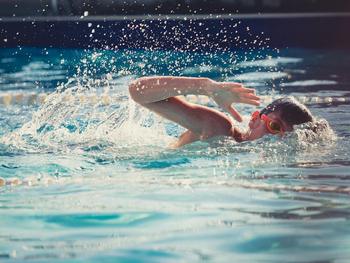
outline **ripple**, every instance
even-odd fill
[[[249,73],[245,73],[234,76],[227,79],[229,81],[264,81],[278,79],[288,77],[288,74],[283,72],[247,72]]]
[[[271,251],[282,250],[298,246],[300,237],[291,235],[277,236],[269,235],[271,236],[259,236],[243,242],[235,246],[235,249],[242,253],[255,253]]]
[[[234,186],[237,186],[245,188],[257,189],[267,191],[285,191],[302,192],[325,193],[332,193],[350,195],[350,186],[340,186],[318,185],[314,186],[310,185],[294,185],[274,184],[270,184],[259,182],[260,183],[246,182],[224,182],[223,184]]]
[[[299,58],[285,57],[279,57],[277,58],[269,58],[261,60],[247,61],[243,61],[245,62],[238,63],[238,66],[243,67],[277,67],[278,65],[295,64],[301,62],[302,62],[303,59]]]
[[[157,219],[164,218],[164,214],[155,213],[151,214],[149,213],[133,213],[128,213],[119,214],[115,213],[109,214],[104,213],[94,214],[71,214],[59,215],[45,216],[41,218],[48,223],[60,225],[65,227],[80,228],[102,227],[113,226],[113,227],[132,226],[137,224],[141,224],[151,220]]]
[[[303,86],[311,86],[328,85],[335,85],[339,83],[337,81],[329,80],[299,80],[301,81],[296,81],[292,82],[284,83],[281,84],[282,87],[286,87]]]
[[[135,168],[150,169],[160,169],[167,168],[175,166],[183,165],[184,164],[188,164],[191,162],[190,159],[186,158],[171,158],[173,159],[160,160],[140,161],[134,162],[134,166]]]

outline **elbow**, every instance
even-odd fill
[[[140,93],[141,85],[141,79],[136,79],[130,83],[128,87],[129,91],[129,93],[132,99],[136,102],[140,104],[141,104],[141,96],[142,94]]]
[[[129,93],[132,99],[134,100],[136,99],[134,99],[137,87],[136,88],[137,84],[135,80],[133,81],[130,83],[129,83],[128,87]]]

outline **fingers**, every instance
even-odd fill
[[[254,94],[248,93],[246,94],[241,94],[240,97],[243,98],[253,100],[260,101],[260,97],[259,97]]]
[[[255,94],[255,89],[249,88],[247,88],[243,86],[242,85],[241,92],[242,93]]]
[[[227,109],[229,112],[237,121],[242,122],[243,120],[242,116],[240,114],[234,107],[230,106]]]
[[[245,94],[240,94],[239,97],[240,99],[240,103],[243,103],[255,106],[259,106],[260,104],[260,97],[256,96],[255,94],[249,93],[243,93]]]
[[[258,106],[260,105],[260,101],[256,100],[254,100],[242,98],[241,101],[241,103],[250,104],[248,105]]]
[[[251,88],[248,88],[243,85],[244,84],[233,82],[223,82],[223,86],[228,88],[232,88],[242,93],[251,93],[255,94],[255,89]]]
[[[242,103],[251,105],[255,106],[259,106],[260,104],[260,97],[255,94],[255,89],[251,88],[247,88],[242,85],[243,84],[232,82],[223,82],[221,87],[225,89],[228,93],[222,98],[224,103],[220,103],[216,100],[217,103],[222,105],[226,104],[225,108],[236,120],[241,122],[242,118],[235,108],[231,106],[227,106],[230,103]]]

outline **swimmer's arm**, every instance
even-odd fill
[[[180,95],[189,95],[189,94],[210,96],[219,106],[231,113],[233,117],[239,121],[242,120],[241,115],[232,106],[233,101],[255,105],[259,105],[259,98],[254,95],[254,90],[245,88],[240,83],[224,82],[217,82],[207,78],[173,77],[143,77],[132,82],[129,86],[129,91],[131,96],[136,102],[168,119],[177,123],[191,131],[195,136],[191,135],[189,141],[207,138],[218,135],[229,135],[232,131],[232,124],[230,119],[223,113],[211,108],[191,103],[176,96]]]
[[[242,84],[233,82],[217,82],[208,78],[183,77],[165,76],[156,76],[154,77],[144,77],[134,80],[129,86],[129,90],[132,98],[140,104],[145,106],[149,104],[165,100],[169,98],[181,95],[187,95],[191,94],[196,95],[205,95],[210,97],[223,109],[230,113],[237,121],[242,121],[242,117],[232,105],[232,103],[243,103],[258,106],[260,98],[255,95],[255,90],[253,89],[245,88]]]
[[[134,80],[129,86],[129,90],[131,95],[134,100],[142,105],[164,100],[176,96],[193,94],[194,95],[207,95],[213,87],[216,82],[208,78],[181,77],[165,76],[156,76],[154,77],[144,77]]]
[[[176,149],[174,148],[178,148],[190,143],[197,141],[201,139],[200,135],[197,134],[189,130],[187,130],[179,137],[177,141],[171,144],[170,147]]]

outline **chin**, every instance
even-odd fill
[[[248,126],[250,130],[253,129],[253,122],[251,120],[248,125]]]
[[[249,129],[246,134],[246,137],[245,137],[247,141],[252,141],[260,138],[264,136],[264,134],[262,134],[257,131],[253,129]]]
[[[245,132],[243,138],[244,136],[244,141],[249,141],[254,140],[254,134],[250,128],[249,130]]]

